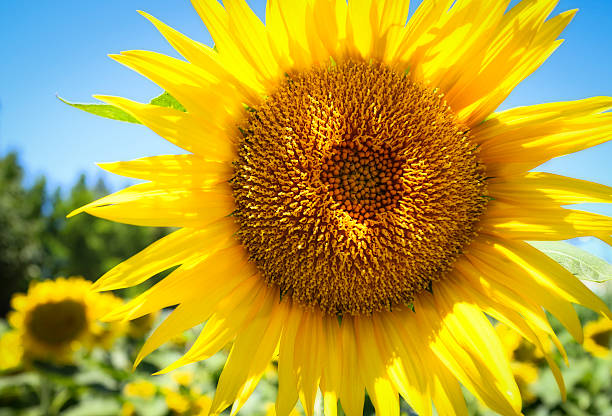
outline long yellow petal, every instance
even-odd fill
[[[566,393],[565,385],[559,368],[554,361],[550,353],[550,349],[544,346],[540,338],[548,339],[547,334],[543,334],[530,326],[530,322],[513,310],[505,305],[494,301],[475,288],[469,285],[460,285],[455,282],[448,282],[449,287],[457,293],[472,301],[480,307],[482,311],[516,331],[524,338],[533,344],[543,355],[547,361],[556,379],[562,395],[565,401]]]
[[[286,312],[286,304],[278,303],[278,290],[270,290],[261,308],[246,327],[238,334],[218,382],[217,389],[211,407],[210,414],[219,414],[233,402],[232,415],[242,406],[258,382],[265,369],[269,363],[277,346]]]
[[[360,368],[366,387],[368,393],[376,410],[376,415],[387,416],[394,416],[399,415],[399,401],[398,394],[387,375],[386,367],[390,364],[391,357],[383,356],[384,351],[379,348],[377,341],[381,339],[382,334],[376,332],[373,323],[372,317],[368,316],[355,316],[354,321],[356,338],[360,362]]]
[[[493,115],[483,123],[475,127],[472,132],[475,140],[480,144],[480,156],[487,167],[487,175],[493,177],[507,177],[525,173],[552,158],[585,149],[608,141],[612,134],[612,113],[602,113],[612,107],[612,97],[595,97],[589,99],[516,108]]]
[[[221,126],[214,124],[212,119],[204,121],[195,118],[190,114],[169,108],[154,105],[138,103],[124,98],[105,96],[96,96],[96,98],[122,109],[132,115],[160,136],[172,143],[207,160],[214,160],[228,162],[233,161],[236,155],[236,146],[234,142],[239,130],[231,132],[223,130]]]
[[[342,373],[341,388],[339,394],[341,405],[346,415],[351,416],[362,416],[365,396],[365,388],[360,374],[359,367],[363,363],[359,360],[356,342],[356,336],[354,330],[352,317],[343,317],[341,328],[342,350],[343,361],[342,364]]]
[[[300,342],[298,336],[298,332],[304,315],[307,311],[295,304],[290,310],[288,315],[280,342],[278,365],[278,375],[279,385],[275,407],[277,416],[288,416],[294,408],[298,399],[297,380],[297,376],[295,372],[294,355],[296,344]]]
[[[521,406],[519,393],[507,363],[500,362],[500,357],[504,358],[497,336],[484,316],[467,303],[457,303],[453,305],[443,299],[435,299],[427,293],[421,293],[414,303],[417,320],[422,336],[431,336],[430,346],[436,355],[449,369],[473,394],[494,411],[508,415],[519,414]],[[439,292],[442,285],[435,285],[434,293]],[[498,342],[492,344],[491,337]],[[444,297],[448,297],[448,293],[444,292]],[[494,364],[493,357],[498,361]]]
[[[320,386],[324,402],[324,412],[325,416],[337,416],[338,400],[338,394],[340,387],[342,371],[342,363],[340,325],[336,317],[330,316],[325,316],[323,324],[323,340],[326,347],[323,358],[324,362],[323,365]]]
[[[386,365],[387,375],[402,396],[420,416],[427,416],[432,414],[431,397],[426,371],[427,366],[423,364],[421,358],[423,351],[414,342],[414,335],[404,330],[406,322],[394,322],[395,319],[407,321],[415,318],[408,313],[402,313],[398,311],[387,313],[378,313],[372,317],[376,332],[381,335],[379,342],[380,347],[391,360]]]
[[[236,245],[217,252],[194,264],[185,265],[181,266],[151,288],[106,316],[104,320],[134,319],[148,313],[204,296],[210,302],[217,302],[240,283],[257,272],[254,267],[248,260],[248,256],[241,245]]]
[[[193,64],[155,52],[138,50],[122,51],[120,55],[110,55],[111,58],[146,77],[161,87],[179,101],[187,110],[191,114],[202,122],[223,120],[227,122],[231,121],[243,110],[242,105],[243,98],[226,78],[220,78]]]
[[[605,316],[612,317],[612,313],[601,299],[588,289],[581,281],[552,259],[525,242],[512,240],[505,240],[495,237],[490,237],[491,247],[494,251],[497,258],[504,264],[516,265],[527,273],[536,281],[545,288],[562,296],[568,301],[585,306]],[[581,336],[577,340],[581,343]]]
[[[529,48],[520,56],[520,60],[511,69],[507,76],[501,79],[496,88],[491,89],[487,95],[462,108],[456,107],[458,118],[468,126],[475,126],[487,117],[502,103],[516,86],[535,71],[564,41],[556,39],[562,31],[574,17],[576,10],[572,10],[563,13],[544,23],[538,32]],[[451,107],[455,103],[450,101]]]
[[[188,188],[207,188],[222,182],[227,182],[233,175],[233,169],[231,163],[204,160],[194,155],[188,154],[166,155],[140,158],[135,160],[106,163],[97,163],[101,168],[115,174],[150,181]]]
[[[456,377],[441,363],[437,360],[433,360],[431,370],[433,381],[433,397],[434,405],[439,416],[468,416],[468,411],[464,396]]]
[[[257,100],[258,95],[264,92],[261,85],[254,79],[252,71],[245,70],[239,71],[232,71],[232,68],[226,68],[221,61],[218,54],[211,48],[205,45],[191,39],[177,31],[145,12],[138,11],[145,17],[154,24],[159,31],[174,48],[184,57],[192,63],[209,72],[219,79],[226,79],[239,91],[246,97],[249,97],[249,103],[254,104]]]
[[[612,218],[602,215],[579,210],[567,209],[551,204],[547,207],[544,203],[537,206],[524,206],[512,205],[496,200],[490,202],[485,213],[481,218],[482,233],[498,235],[511,240],[562,240],[577,237],[597,235],[612,232]]]
[[[323,336],[323,313],[317,309],[314,309],[305,314],[300,325],[297,337],[298,341],[294,348],[294,367],[297,378],[297,382],[300,400],[307,416],[312,416],[314,413],[314,406],[322,371],[323,361],[324,346],[322,338]]]
[[[150,226],[168,226],[201,228],[231,214],[234,210],[234,202],[230,185],[226,184],[217,185],[208,190],[200,189],[187,189],[168,187],[151,183],[144,183],[132,186],[123,190],[99,199],[76,210],[71,212],[68,217],[84,212],[103,218],[128,224]]]
[[[525,174],[490,183],[487,188],[490,196],[499,201],[523,206],[528,205],[556,204],[560,205],[584,203],[612,203],[612,188],[605,185],[543,172],[530,172]]]
[[[201,230],[196,230],[184,228],[174,232],[153,243],[137,254],[122,262],[106,273],[92,285],[92,289],[100,291],[120,289],[137,285],[158,273],[180,264],[190,263],[196,259],[203,259],[218,249],[222,249],[234,243],[232,236],[237,229],[235,222],[232,218],[224,218]]]
[[[215,312],[207,321],[193,345],[181,358],[159,372],[159,374],[167,373],[175,369],[188,364],[210,358],[235,338],[238,332],[255,314],[261,307],[266,298],[265,287],[259,275],[255,275],[241,282],[228,296],[215,305]]]
[[[275,80],[281,75],[279,66],[274,57],[269,45],[266,27],[249,7],[244,0],[227,0],[222,3],[227,11],[228,21],[228,28],[238,47],[253,67],[257,69],[265,79],[271,80]]]
[[[481,252],[479,248],[474,248],[475,254],[466,253],[467,261],[460,260],[456,262],[454,267],[471,286],[475,290],[479,290],[487,298],[499,305],[504,305],[520,314],[523,320],[528,323],[534,331],[544,333],[551,338],[567,362],[567,356],[563,347],[550,325],[542,307],[546,308],[550,312],[573,334],[580,334],[580,322],[574,309],[568,301],[540,286],[519,268],[509,269],[499,269],[503,264],[489,265],[490,257]]]

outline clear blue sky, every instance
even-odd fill
[[[51,186],[72,184],[81,171],[94,178],[101,174],[94,162],[124,160],[149,155],[178,152],[176,148],[141,126],[101,119],[68,107],[56,99],[56,94],[73,101],[92,102],[91,95],[98,93],[119,95],[138,100],[145,101],[161,92],[157,86],[108,58],[106,54],[131,49],[153,50],[176,56],[174,52],[148,21],[136,13],[137,9],[145,10],[186,34],[207,44],[213,42],[188,0],[110,0],[98,1],[66,0],[38,0],[34,2],[15,0],[0,0],[0,51],[4,61],[0,68],[0,155],[15,149],[27,170],[29,180],[40,174],[46,174]],[[612,95],[612,0],[561,0],[556,12],[579,7],[580,12],[562,36],[567,41],[538,71],[516,89],[502,108],[553,101],[577,99],[595,95]],[[587,151],[550,162],[542,169],[612,185],[612,142]],[[265,0],[248,1],[263,19]],[[105,173],[104,177],[115,187],[124,185],[127,181]]]

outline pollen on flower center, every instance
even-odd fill
[[[366,219],[374,217],[378,213],[396,206],[399,201],[402,188],[401,181],[403,166],[402,159],[385,143],[370,137],[358,137],[352,140],[342,142],[330,148],[329,155],[322,159],[321,180],[328,185],[332,197],[340,204],[342,209],[355,219],[362,222]]]
[[[417,293],[442,277],[475,234],[475,226],[486,205],[484,171],[467,129],[460,124],[439,93],[409,80],[406,76],[383,65],[349,61],[327,67],[318,67],[288,75],[286,80],[258,106],[250,109],[243,124],[232,182],[237,209],[234,214],[239,226],[238,236],[267,282],[280,288],[281,293],[306,306],[317,307],[332,314],[359,314],[388,309],[396,305],[409,304]]]

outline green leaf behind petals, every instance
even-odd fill
[[[604,282],[612,279],[612,265],[598,257],[588,252],[566,242],[558,241],[530,241],[529,243],[556,261],[565,268],[580,279],[596,282]]]
[[[128,113],[117,107],[108,104],[84,103],[72,103],[58,96],[59,100],[68,105],[86,112],[93,114],[97,116],[115,120],[137,124],[141,124],[138,120]],[[151,100],[150,104],[174,109],[185,112],[186,110],[176,99],[167,92],[164,92]]]

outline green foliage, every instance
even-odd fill
[[[598,282],[603,282],[612,279],[612,265],[594,255],[566,242],[558,241],[532,241],[530,244],[546,254],[579,278],[583,280]]]
[[[139,120],[123,110],[113,105],[92,103],[88,104],[84,103],[72,103],[60,97],[57,98],[68,105],[81,110],[101,117],[130,123],[141,124]],[[164,92],[151,100],[149,104],[171,108],[181,111],[186,111],[183,105],[179,103],[176,99],[167,92]]]
[[[156,97],[151,100],[150,103],[151,104],[164,107],[172,108],[181,111],[185,112],[186,110],[184,106],[176,100],[173,96],[166,92],[163,93]]]
[[[96,104],[74,103],[67,101],[60,97],[57,97],[64,103],[78,109],[101,117],[130,123],[141,124],[138,120],[128,113],[123,110],[108,104]]]
[[[82,214],[69,219],[65,218],[67,213],[109,193],[103,182],[99,181],[93,189],[87,187],[85,175],[81,177],[65,198],[58,190],[50,199],[50,203],[53,208],[47,218],[43,241],[46,255],[43,264],[44,275],[49,277],[79,275],[91,280],[95,280],[118,263],[142,249],[167,233],[167,229],[140,227],[117,223]]]
[[[41,217],[44,203],[45,187],[45,179],[40,179],[29,189],[23,188],[23,172],[17,161],[17,156],[13,152],[0,159],[0,231],[0,285],[0,317],[8,311],[10,297],[14,292],[24,290],[29,280],[40,276],[40,265],[43,255],[43,249],[39,238],[44,227],[44,221]]]

